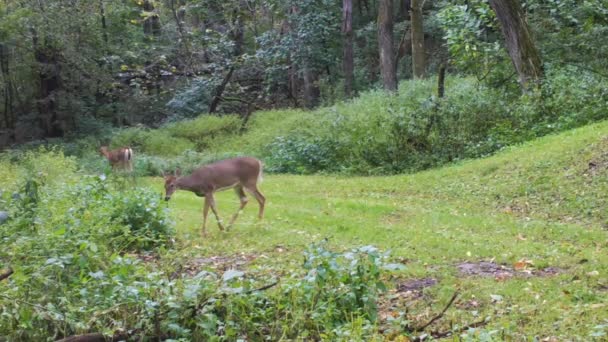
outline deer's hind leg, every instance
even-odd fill
[[[246,190],[252,194],[256,199],[259,205],[259,209],[258,218],[262,219],[264,215],[264,211],[265,203],[266,200],[263,194],[258,190],[257,185],[253,184],[251,185],[246,187]]]
[[[240,206],[238,210],[233,216],[229,224],[229,227],[235,222],[237,218],[240,213],[244,208],[248,202],[248,199],[241,185],[237,185],[235,188],[235,192],[239,197],[240,202]]]

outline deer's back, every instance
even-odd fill
[[[237,157],[220,161],[206,165],[194,171],[192,176],[202,181],[203,180],[212,186],[217,189],[231,186],[239,184],[251,184],[256,182],[261,171],[261,163],[258,159],[251,157]]]

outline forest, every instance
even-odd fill
[[[0,341],[526,341],[603,341],[608,333],[608,151],[608,1],[599,0],[0,0]]]

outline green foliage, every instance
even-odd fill
[[[326,249],[325,244],[313,246],[305,255],[304,270],[294,270],[276,290],[256,290],[259,286],[268,284],[273,278],[231,270],[218,274],[202,270],[194,276],[175,277],[174,270],[147,265],[128,253],[152,249],[159,253],[174,253],[169,242],[174,233],[159,195],[146,188],[131,188],[124,179],[93,176],[80,177],[71,172],[65,184],[24,178],[20,191],[9,197],[3,191],[0,203],[8,209],[11,218],[0,226],[0,235],[6,247],[0,251],[0,269],[10,266],[15,272],[8,281],[10,286],[0,287],[0,334],[12,340],[42,340],[95,331],[111,336],[118,331],[131,331],[137,336],[152,336],[159,334],[177,339],[233,340],[245,335],[255,339],[277,339],[282,336],[343,338],[352,334],[350,327],[355,320],[366,327],[361,337],[373,333],[377,315],[376,300],[385,287],[381,277],[387,257],[372,247],[358,248],[346,253],[336,253]],[[39,156],[55,155],[51,152],[39,152]]]
[[[125,191],[117,194],[107,195],[103,198],[114,208],[111,215],[112,220],[115,221],[128,228],[123,238],[131,241],[125,248],[147,249],[164,244],[174,233],[171,227],[171,222],[167,219],[166,209],[163,204],[161,195],[150,190],[141,188]]]
[[[217,161],[242,155],[238,153],[203,153],[190,150],[184,152],[170,158],[161,157],[143,154],[139,155],[135,161],[134,171],[137,176],[161,176],[165,173],[169,173],[173,172],[177,169],[181,169],[182,173],[187,174],[191,172],[195,169],[203,165]]]
[[[151,130],[139,128],[130,128],[121,130],[112,137],[112,147],[117,147],[128,146],[132,147],[135,151],[163,156],[173,156],[179,154],[185,150],[194,148],[194,144],[187,139],[171,136],[168,132],[161,130]]]
[[[226,136],[230,138],[236,138],[235,136],[239,131],[243,121],[236,115],[215,116],[211,115],[202,115],[197,118],[192,120],[186,120],[170,124],[162,129],[165,130],[174,137],[186,139],[195,144],[196,150],[201,151],[205,150],[212,144],[213,140],[221,136]]]
[[[439,99],[432,95],[434,86],[432,81],[401,82],[399,94],[391,97],[380,91],[364,93],[357,99],[307,113],[284,111],[256,113],[246,128],[245,132],[238,140],[231,137],[221,138],[210,149],[214,151],[238,151],[263,157],[269,171],[290,173],[341,172],[361,174],[387,174],[426,169],[456,160],[485,156],[508,146],[551,133],[577,127],[606,118],[606,87],[602,79],[590,73],[581,73],[573,69],[548,70],[542,92],[522,95],[498,90],[466,78],[448,78],[446,97]]]
[[[474,75],[480,80],[492,86],[503,87],[505,82],[510,81],[513,88],[517,89],[513,78],[514,72],[511,62],[506,52],[502,47],[503,38],[494,12],[486,0],[465,1],[457,1],[443,7],[437,14],[437,19],[444,33],[452,60],[452,64],[461,72]]]

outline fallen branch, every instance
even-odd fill
[[[431,336],[435,339],[443,338],[448,337],[455,333],[459,333],[469,329],[474,328],[480,327],[485,325],[490,321],[485,319],[484,320],[472,323],[465,326],[459,329],[455,330],[451,330],[443,332],[437,332],[431,333]]]
[[[14,273],[13,269],[9,267],[7,271],[4,273],[0,274],[0,281],[1,281],[9,277]]]
[[[243,293],[247,294],[255,292],[263,291],[271,288],[275,286],[280,282],[278,281],[275,282],[264,286],[259,288],[246,291]]]
[[[130,334],[124,333],[120,333],[109,337],[100,333],[88,333],[90,334],[76,335],[71,336],[55,341],[58,342],[99,342],[118,341],[122,341],[127,340],[130,336]]]
[[[442,317],[448,309],[453,303],[459,294],[459,293],[460,292],[456,291],[448,303],[441,312],[425,324],[419,328],[417,328],[413,331],[421,331],[423,330]]]

